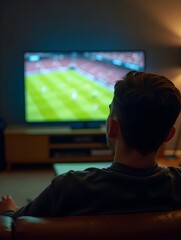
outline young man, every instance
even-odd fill
[[[172,168],[174,167],[163,168],[156,163],[156,156],[159,148],[163,142],[168,141],[175,133],[174,124],[181,110],[181,95],[179,91],[170,80],[162,76],[148,73],[138,72],[129,72],[123,79],[118,81],[115,85],[114,96],[110,108],[110,113],[107,120],[107,140],[109,145],[114,152],[114,161],[110,167],[104,169],[90,168],[83,171],[70,171],[54,178],[49,186],[35,199],[26,206],[18,210],[10,196],[4,196],[0,204],[0,210],[1,214],[10,216],[15,219],[19,216],[25,215],[38,216],[60,216],[77,215],[100,214],[111,214],[127,212],[157,211],[166,210],[181,209],[181,168]]]

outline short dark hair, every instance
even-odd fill
[[[120,123],[122,136],[125,143],[128,148],[135,149],[144,155],[157,150],[166,138],[175,122],[181,110],[181,96],[180,92],[170,80],[163,76],[155,74],[142,72],[131,71],[125,75],[123,79],[116,82],[114,90],[114,95],[112,105],[112,114],[116,116]]]

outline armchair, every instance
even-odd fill
[[[6,237],[6,234],[1,235],[2,231],[5,226],[1,218],[0,224],[3,224],[3,227],[0,226],[0,240],[8,240],[12,239],[17,240],[36,240],[40,239],[45,240],[98,240],[102,239],[105,240],[143,240],[153,240],[157,239],[162,240],[181,240],[181,209],[176,211],[144,213],[134,213],[115,215],[80,216],[49,218],[42,218],[25,216],[19,218],[14,221],[11,235],[7,227],[9,238],[3,238],[2,236]],[[11,224],[8,218],[6,219],[9,227]]]
[[[12,218],[5,216],[0,216],[0,240],[7,240],[12,239],[12,230],[13,222]]]

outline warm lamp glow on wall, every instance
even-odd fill
[[[173,81],[176,87],[181,91],[181,71],[180,74],[173,78]]]
[[[154,18],[157,18],[157,20],[164,28],[169,30],[169,31],[172,35],[170,37],[170,41],[171,39],[174,44],[175,42],[175,45],[179,45],[180,47],[181,41],[181,15],[180,13],[175,15],[174,14],[173,12],[172,17],[166,12],[164,12],[163,14],[162,12],[162,17],[160,17],[160,12],[157,16],[157,13],[153,13],[155,14]]]
[[[176,46],[180,46],[181,44],[181,1],[168,1],[164,0],[166,1],[154,1],[154,5],[152,1],[144,1],[147,3],[145,4],[144,5],[142,1],[136,1],[138,8],[138,4],[140,9],[142,9],[143,13],[150,17],[151,20],[155,22],[156,25],[159,25],[159,28],[165,30],[163,29],[167,30],[167,34],[169,34],[169,38],[162,39],[162,43],[163,43],[163,39],[167,44],[173,44]]]

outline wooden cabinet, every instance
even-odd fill
[[[38,135],[37,136],[33,135],[28,135],[18,134],[12,135],[14,134],[7,134],[5,138],[5,154],[7,162],[14,163],[18,162],[19,163],[41,161],[39,162],[45,161],[47,160],[48,150],[48,144],[47,137]]]
[[[109,161],[113,160],[113,156],[110,150],[107,145],[105,134],[105,130],[101,129],[76,129],[46,128],[24,128],[10,127],[5,130],[5,155],[6,161],[8,168],[11,168],[11,165],[21,163],[25,164],[38,163],[72,162],[99,161]]]

